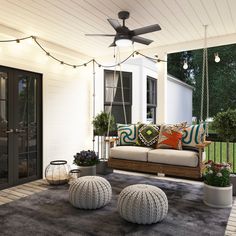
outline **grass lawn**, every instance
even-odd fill
[[[217,162],[226,162],[226,143],[224,142],[212,142],[212,143],[206,150],[206,159],[209,160],[213,160]],[[232,165],[233,172],[236,173],[236,143],[230,143],[230,162]]]

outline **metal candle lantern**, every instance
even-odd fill
[[[45,177],[49,184],[53,185],[57,185],[64,184],[68,183],[69,179],[69,166],[65,160],[54,160],[56,161],[51,161],[49,165],[46,167],[45,172]]]

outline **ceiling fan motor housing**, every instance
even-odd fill
[[[130,13],[127,11],[120,11],[118,14],[119,19],[125,20],[129,18]]]

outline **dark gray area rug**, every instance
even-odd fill
[[[145,177],[114,173],[104,177],[111,183],[113,194],[112,200],[108,205],[103,208],[95,210],[82,210],[74,208],[68,201],[68,186],[63,186],[51,187],[47,190],[19,200],[0,206],[0,235],[8,236],[9,235],[29,236],[34,235],[52,236],[61,235],[71,236],[76,235],[110,235],[114,236],[125,235],[136,236],[147,235],[180,236],[223,235],[226,227],[228,218],[230,213],[230,209],[219,209],[211,208],[203,204],[202,199],[203,195],[202,190],[202,186],[186,183],[176,182]],[[116,209],[118,196],[122,189],[129,185],[138,183],[142,183],[154,185],[160,188],[166,193],[169,204],[169,209],[167,217],[160,223],[149,225],[140,225],[127,222],[120,217]]]

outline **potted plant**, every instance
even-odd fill
[[[79,168],[80,172],[80,176],[92,175],[96,175],[96,164],[100,163],[98,157],[94,151],[89,151],[91,150],[85,151],[84,150],[74,155],[74,160],[73,164],[77,165]]]
[[[94,129],[94,134],[98,136],[101,136],[101,138],[98,137],[99,146],[101,147],[100,150],[100,158],[101,162],[97,166],[97,173],[102,174],[112,173],[112,170],[107,168],[107,147],[106,138],[108,131],[114,131],[115,129],[115,121],[114,116],[105,112],[100,112],[94,119],[92,123],[93,123]]]
[[[231,167],[229,163],[216,163],[211,160],[210,160],[205,164],[204,179],[204,203],[207,205],[212,207],[223,208],[231,207],[232,205],[232,184],[230,184],[230,179],[229,179],[231,171]]]
[[[236,109],[232,110],[233,109],[229,109],[226,111],[217,113],[213,120],[212,127],[216,132],[219,137],[224,141],[226,142],[226,150],[227,150],[226,154],[226,158],[227,162],[230,162],[230,142],[232,141],[236,141]],[[231,173],[230,180],[233,185],[233,192],[235,196],[236,194],[236,175],[232,175]]]

